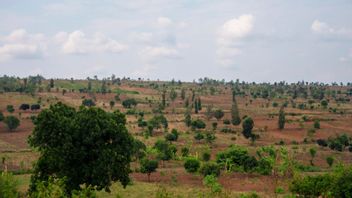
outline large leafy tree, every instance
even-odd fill
[[[40,156],[35,166],[31,180],[30,193],[36,189],[36,184],[53,177],[65,180],[65,189],[67,194],[71,194],[72,190],[80,189],[80,185],[84,184],[89,185],[99,190],[104,189],[109,192],[109,187],[113,181],[120,181],[124,187],[129,183],[130,166],[129,165],[134,151],[133,146],[135,141],[125,128],[126,120],[125,115],[117,111],[110,113],[106,112],[99,108],[93,107],[88,108],[82,107],[77,111],[73,108],[61,103],[57,103],[42,111],[35,120],[35,127],[32,134],[29,138],[29,144],[40,152]]]

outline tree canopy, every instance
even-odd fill
[[[40,152],[40,156],[35,166],[31,181],[30,192],[33,192],[38,182],[46,181],[51,177],[56,177],[65,181],[65,190],[69,194],[74,190],[79,190],[82,184],[89,185],[99,190],[104,189],[109,192],[109,187],[113,181],[120,181],[124,187],[129,183],[130,163],[133,152],[134,139],[128,132],[125,126],[126,122],[125,115],[117,111],[109,113],[99,108],[93,107],[87,108],[83,106],[77,111],[73,108],[61,103],[57,103],[42,111],[38,116],[34,123],[35,127],[32,134],[29,138],[29,144]]]

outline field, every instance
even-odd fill
[[[225,120],[231,120],[232,92],[232,85],[225,84],[185,83],[136,81],[124,80],[119,85],[107,83],[108,93],[98,93],[101,85],[101,81],[92,80],[92,92],[87,93],[78,91],[88,86],[88,80],[55,80],[55,88],[45,89],[50,82],[46,79],[40,86],[44,88],[32,95],[18,92],[5,92],[0,94],[0,110],[6,116],[12,114],[19,118],[22,124],[11,133],[4,123],[0,121],[0,157],[6,159],[7,170],[18,173],[17,177],[20,181],[20,191],[25,192],[29,186],[30,169],[40,154],[29,147],[27,140],[34,127],[31,117],[37,115],[42,110],[60,101],[71,106],[78,108],[82,103],[82,99],[94,99],[96,106],[108,111],[113,111],[118,109],[127,114],[127,126],[130,133],[151,148],[158,139],[164,139],[165,129],[155,129],[152,136],[146,137],[144,133],[145,129],[138,126],[138,112],[144,111],[144,120],[149,120],[154,116],[154,112],[162,100],[162,90],[166,90],[166,106],[162,111],[168,121],[168,130],[177,129],[180,133],[178,140],[173,143],[178,149],[176,157],[172,160],[163,162],[155,172],[151,174],[151,181],[148,182],[147,175],[137,172],[130,173],[133,183],[124,189],[117,183],[112,186],[112,193],[98,192],[99,197],[153,197],[160,193],[169,193],[186,197],[202,196],[210,190],[203,185],[203,175],[187,173],[184,168],[181,153],[181,148],[188,147],[192,156],[200,157],[202,153],[207,150],[211,152],[211,160],[215,160],[217,153],[224,150],[233,144],[245,147],[254,155],[257,149],[263,146],[273,145],[278,148],[282,146],[288,149],[291,157],[303,166],[310,167],[311,156],[309,150],[314,147],[317,151],[312,170],[306,170],[301,174],[317,174],[332,171],[326,161],[326,157],[333,156],[336,163],[350,164],[352,160],[352,154],[347,149],[341,152],[333,150],[327,147],[321,147],[316,143],[316,139],[326,139],[344,134],[352,137],[352,104],[349,100],[342,102],[335,100],[333,96],[325,94],[325,99],[329,101],[328,107],[323,107],[319,99],[299,97],[293,99],[289,94],[278,94],[270,98],[254,97],[250,92],[258,89],[262,86],[253,84],[239,85],[244,93],[236,96],[240,116],[251,116],[255,122],[253,132],[260,137],[255,141],[250,141],[242,136],[242,125],[226,124]],[[283,195],[288,193],[290,178],[284,176],[276,177],[272,175],[261,175],[257,173],[231,172],[222,171],[218,180],[229,197],[238,196],[242,193],[255,192],[262,197],[274,197],[276,189],[281,186],[284,190]],[[193,109],[191,115],[192,119],[198,118],[206,122],[206,128],[200,131],[215,131],[216,139],[211,143],[201,140],[194,140],[195,131],[185,125],[184,121],[185,107],[185,100],[180,97],[182,88],[191,105],[192,92],[202,103],[202,108],[197,114]],[[344,93],[348,92],[349,86],[324,86],[324,90],[337,91],[337,97],[352,98]],[[286,122],[284,130],[278,129],[278,115],[280,106],[286,102],[288,103],[285,108]],[[215,109],[223,109],[224,115],[221,119],[207,118],[207,108],[210,104]],[[124,108],[121,102],[129,98],[135,98],[139,104],[131,110]],[[41,110],[19,110],[19,106],[24,103],[33,104],[38,102],[41,106]],[[12,105],[16,108],[13,114],[6,111],[7,105]],[[177,93],[177,97],[173,100],[168,96],[172,89]],[[314,129],[314,120],[320,120],[320,128]],[[138,169],[138,163],[133,162],[131,166],[132,170]],[[307,104],[306,108],[297,108],[298,104]],[[116,101],[114,106],[110,108],[109,101]],[[211,124],[216,122],[218,127],[214,130]],[[120,100],[116,100],[115,95],[119,95]],[[226,128],[230,132],[222,132]]]

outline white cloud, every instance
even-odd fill
[[[172,20],[170,18],[164,17],[160,17],[157,19],[157,23],[159,27],[167,27],[171,25],[172,25]]]
[[[318,21],[320,20],[316,20],[312,22],[311,29],[314,33],[326,35],[343,36],[352,37],[352,30],[347,28],[338,28],[332,27],[328,24],[324,22]]]
[[[45,38],[43,34],[30,34],[24,29],[17,29],[8,35],[0,38],[0,60],[3,61],[11,59],[27,59],[38,58],[42,57],[45,52],[47,47]]]
[[[56,40],[62,42],[62,49],[64,53],[69,54],[76,54],[99,53],[103,53],[107,52],[114,53],[119,53],[125,51],[128,47],[125,45],[120,43],[115,40],[111,39],[100,33],[95,34],[91,37],[87,37],[83,32],[79,31],[75,31],[69,34],[62,32],[58,33],[55,37]]]
[[[253,28],[254,18],[252,15],[246,14],[238,17],[239,18],[234,18],[224,23],[218,32],[217,43],[217,49],[216,53],[220,64],[227,66],[233,64],[233,58],[238,55],[242,53],[242,51],[240,47],[240,43],[242,39],[248,36],[251,32]]]

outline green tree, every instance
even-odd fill
[[[326,159],[326,161],[330,168],[331,168],[334,162],[334,158],[332,156],[328,156]]]
[[[4,120],[4,116],[2,112],[0,112],[0,122]]]
[[[242,133],[244,136],[244,137],[248,139],[249,138],[253,136],[252,131],[252,130],[254,126],[254,122],[252,118],[248,116],[249,117],[247,117],[243,120],[242,125],[243,130]]]
[[[320,129],[320,122],[317,118],[315,121],[314,119],[314,128],[316,129]]]
[[[231,110],[231,121],[233,125],[239,125],[241,123],[241,119],[239,113],[237,102],[234,95],[233,96],[233,102]]]
[[[126,108],[131,108],[133,105],[134,107],[137,106],[138,103],[137,102],[134,98],[130,98],[128,99],[127,99],[123,101],[122,102],[123,107]]]
[[[194,100],[194,104],[195,112],[197,115],[199,110],[198,107],[199,107],[198,104],[198,100]]]
[[[182,88],[181,91],[181,99],[184,100],[185,100],[186,92],[184,88]]]
[[[197,172],[200,167],[200,161],[198,159],[191,157],[193,158],[187,158],[184,164],[184,168],[185,168],[187,172],[192,173],[193,173]]]
[[[313,160],[316,155],[317,151],[315,148],[310,148],[309,150],[311,158],[310,162],[312,166],[313,164],[314,166]]]
[[[190,127],[192,123],[191,114],[189,109],[187,109],[184,115],[185,118],[184,121],[187,127]]]
[[[216,109],[213,114],[216,119],[219,120],[224,116],[224,113],[222,109]]]
[[[7,107],[6,108],[9,113],[13,113],[15,110],[13,105],[7,105]]]
[[[116,102],[112,100],[109,102],[110,108],[111,109],[114,107],[115,103]]]
[[[32,134],[29,138],[29,145],[38,150],[40,155],[35,167],[31,178],[30,195],[36,188],[37,181],[47,181],[52,176],[61,179],[65,178],[65,192],[69,195],[74,190],[79,190],[82,184],[93,187],[99,190],[104,189],[108,191],[111,184],[115,181],[120,181],[124,187],[129,183],[130,164],[133,154],[134,139],[128,132],[126,126],[126,120],[125,115],[117,111],[109,113],[99,108],[92,107],[90,108],[82,107],[77,111],[73,108],[61,103],[57,103],[42,111],[35,120],[35,127]]]
[[[50,79],[50,88],[54,88],[54,80],[52,79]]]
[[[155,172],[158,167],[158,162],[159,161],[155,160],[144,159],[140,161],[140,170],[142,173],[146,173],[148,177],[148,182],[150,182],[150,176],[152,172]]]
[[[18,182],[14,177],[12,174],[5,172],[1,172],[0,175],[0,197],[3,198],[14,198],[19,197],[19,193],[17,188],[18,186]]]
[[[174,101],[177,97],[177,91],[176,93],[175,89],[172,88],[170,92],[170,97],[171,101]]]
[[[205,117],[206,115],[207,120],[210,120],[213,116],[213,105],[211,104],[212,105],[208,105],[206,108]]]
[[[165,88],[162,92],[162,108],[164,109],[166,106],[166,92]]]
[[[20,124],[20,120],[17,117],[10,115],[8,117],[7,115],[4,119],[4,122],[7,126],[10,131],[12,131],[17,128]]]
[[[284,129],[285,123],[286,122],[285,117],[284,107],[281,107],[279,111],[278,126],[280,130]]]

